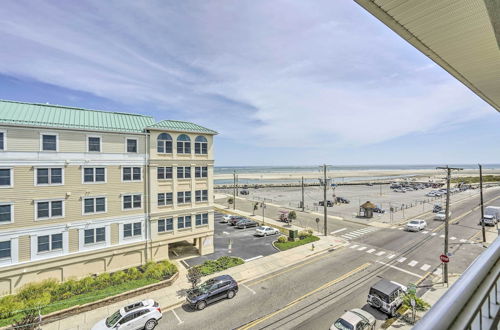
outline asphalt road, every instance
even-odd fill
[[[165,311],[158,329],[201,329],[326,329],[346,310],[353,308],[362,308],[375,315],[380,325],[386,316],[367,305],[366,300],[369,287],[382,277],[407,285],[418,282],[430,272],[439,273],[441,268],[439,258],[443,248],[443,223],[431,220],[432,215],[427,215],[429,227],[426,231],[411,233],[398,228],[380,229],[362,235],[354,236],[347,247],[312,258],[269,275],[240,284],[240,290],[234,300],[223,300],[200,311],[194,311],[185,305],[170,311]],[[452,221],[457,223],[450,225],[450,248],[451,254],[449,268],[451,274],[463,272],[468,266],[484,249],[477,239],[481,227],[477,225],[479,217],[479,209],[473,210],[478,204],[478,200],[474,199],[452,206]],[[485,202],[500,196],[499,192],[490,190],[485,193]],[[500,206],[500,198],[490,204]],[[421,287],[419,295],[427,289]],[[491,231],[496,231],[495,227],[487,229]]]

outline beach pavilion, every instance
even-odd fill
[[[372,218],[373,216],[373,209],[377,208],[376,207],[376,205],[369,201],[368,201],[363,204],[360,207],[359,215],[362,217],[368,218]]]

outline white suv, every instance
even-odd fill
[[[148,300],[140,301],[130,305],[125,306],[114,313],[109,317],[100,321],[93,326],[91,330],[105,330],[109,329],[128,330],[136,330],[140,329],[151,330],[155,328],[158,322],[163,317],[158,303],[151,299]]]

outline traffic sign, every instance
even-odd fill
[[[449,257],[446,255],[442,254],[441,256],[440,254],[440,258],[441,262],[446,263],[450,262],[449,261]]]

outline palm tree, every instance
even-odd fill
[[[230,207],[234,202],[234,201],[233,197],[229,197],[227,200],[228,206],[229,209]]]
[[[255,215],[255,211],[259,209],[258,208],[259,203],[257,202],[256,201],[253,205],[253,214],[251,215]]]

